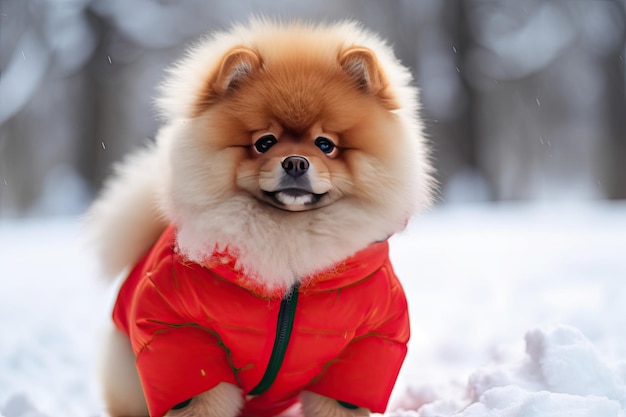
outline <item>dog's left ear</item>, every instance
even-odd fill
[[[386,77],[374,52],[365,47],[357,46],[353,46],[342,51],[339,56],[339,62],[342,68],[353,80],[362,92],[376,96],[387,109],[392,110],[399,108],[394,96],[391,92]]]

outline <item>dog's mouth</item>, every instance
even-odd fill
[[[276,207],[290,211],[303,211],[315,208],[327,193],[317,194],[303,189],[295,188],[287,188],[270,192],[268,191],[262,190],[263,195]]]

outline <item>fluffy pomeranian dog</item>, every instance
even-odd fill
[[[432,186],[428,153],[417,112],[417,93],[408,70],[401,65],[385,43],[353,22],[315,25],[301,22],[280,23],[259,19],[201,41],[171,69],[157,103],[164,120],[155,144],[130,156],[117,169],[88,213],[87,226],[108,276],[126,271],[113,312],[114,325],[105,341],[102,369],[105,402],[111,416],[271,417],[293,409],[307,417],[350,417],[384,411],[406,352],[409,330],[405,296],[389,262],[387,238],[405,228],[409,218],[430,203]]]

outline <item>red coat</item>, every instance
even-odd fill
[[[175,251],[175,230],[170,226],[152,249],[134,268],[120,290],[112,315],[116,325],[129,336],[137,358],[136,362],[151,416],[160,417],[175,405],[225,382],[238,385],[246,395],[260,382],[268,364],[277,330],[277,319],[283,293],[267,294],[245,284],[233,268],[234,262],[223,262],[224,256],[213,257],[216,261],[204,266],[186,261]],[[406,298],[389,262],[387,242],[375,243],[325,272],[304,280],[300,285],[290,341],[275,381],[267,391],[247,402],[241,416],[267,417],[277,415],[295,403],[300,391],[306,390],[378,412],[384,411],[405,355],[409,332]]]

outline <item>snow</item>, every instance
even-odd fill
[[[469,383],[470,398],[476,402],[464,411],[460,416],[518,416],[522,417],[543,416],[618,416],[626,403],[626,386],[618,373],[603,360],[589,340],[578,330],[572,327],[562,325],[546,330],[535,329],[526,334],[526,356],[522,361],[506,366],[480,370],[471,375]]]
[[[599,204],[587,206],[567,205],[530,206],[512,205],[441,206],[412,221],[408,231],[391,239],[392,259],[408,295],[413,327],[408,356],[392,398],[392,409],[386,417],[626,417],[626,284],[626,204]],[[104,416],[95,373],[99,328],[106,322],[114,291],[97,280],[94,260],[80,242],[78,220],[0,221],[0,320],[3,330],[0,340],[0,417],[67,417]]]

